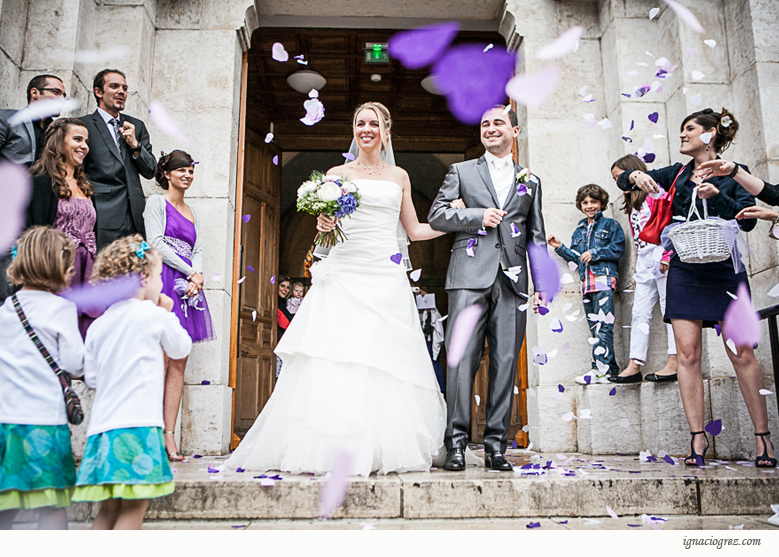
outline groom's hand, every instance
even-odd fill
[[[540,292],[536,291],[534,294],[534,303],[533,301],[534,308],[534,312],[538,314],[538,307],[541,306],[547,307],[547,300],[545,292]]]
[[[504,215],[508,213],[505,211],[495,208],[488,208],[484,210],[483,219],[483,228],[489,227],[496,228],[501,222]]]

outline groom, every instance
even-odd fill
[[[518,359],[525,333],[526,313],[517,308],[527,301],[528,274],[526,260],[526,247],[529,241],[545,248],[545,233],[542,213],[540,181],[512,161],[512,146],[519,133],[517,115],[499,104],[481,117],[481,141],[487,151],[481,158],[452,165],[427,217],[432,229],[456,234],[445,285],[449,299],[449,323],[446,334],[446,346],[449,351],[454,325],[460,312],[474,304],[481,304],[482,312],[460,362],[448,368],[446,390],[448,419],[445,440],[447,451],[444,470],[461,471],[465,469],[465,450],[469,439],[474,382],[486,339],[489,345],[489,379],[484,436],[485,466],[494,470],[511,471],[513,466],[505,457]],[[545,305],[543,293],[535,292],[534,306]],[[466,209],[452,208],[449,203],[461,197]]]

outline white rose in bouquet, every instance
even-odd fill
[[[342,188],[346,190],[349,193],[354,193],[358,190],[356,186],[353,182],[349,181],[344,181]]]
[[[321,186],[318,191],[317,194],[320,200],[324,202],[329,202],[334,201],[340,198],[342,194],[341,189],[335,183],[327,182]]]
[[[299,188],[297,194],[299,199],[300,198],[312,192],[316,191],[317,187],[316,183],[309,181],[305,181]]]

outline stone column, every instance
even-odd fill
[[[232,280],[238,123],[240,100],[240,77],[242,54],[236,31],[243,23],[246,0],[158,0],[155,41],[150,97],[159,100],[190,140],[189,146],[183,146],[151,125],[156,151],[183,148],[197,161],[196,178],[188,195],[189,202],[198,212],[203,225],[205,288],[217,336],[216,341],[195,345],[186,370],[182,414],[182,441],[180,447],[185,453],[220,454],[228,452],[231,432],[232,389],[228,387]],[[212,280],[216,273],[222,276],[221,281]],[[148,191],[158,193],[155,187]]]

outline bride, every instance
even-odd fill
[[[226,467],[322,474],[329,471],[342,450],[352,455],[352,475],[429,470],[433,457],[441,454],[446,423],[446,411],[420,325],[415,303],[398,248],[398,218],[412,242],[430,239],[443,235],[418,221],[412,200],[410,180],[405,170],[387,162],[393,162],[390,141],[391,118],[388,109],[377,101],[361,104],[354,113],[353,132],[359,153],[354,161],[327,171],[354,181],[361,196],[360,208],[340,223],[348,239],[332,248],[328,257],[311,267],[313,285],[275,351],[283,362],[283,368],[271,398],[235,452],[226,463]],[[316,228],[321,232],[332,230],[334,221],[320,214]]]

